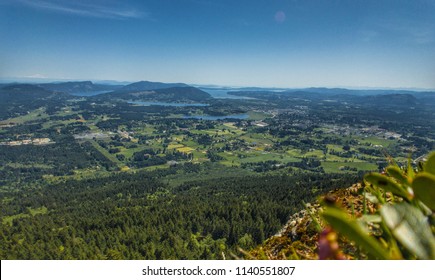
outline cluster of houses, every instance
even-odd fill
[[[388,131],[379,127],[375,126],[360,128],[352,127],[348,125],[334,125],[326,124],[325,127],[328,128],[327,132],[330,133],[335,133],[341,135],[351,135],[351,134],[363,136],[367,137],[370,136],[375,136],[386,139],[390,139],[401,140],[402,135],[394,132]]]
[[[401,135],[397,133],[385,130],[376,126],[372,126],[370,127],[363,128],[360,130],[364,133],[368,133],[376,136],[385,138],[390,139],[394,139],[399,140],[401,139]]]
[[[55,143],[50,140],[50,138],[36,138],[32,139],[29,139],[12,141],[4,142],[0,142],[0,145],[12,146],[31,145],[43,145]]]

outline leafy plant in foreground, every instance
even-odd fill
[[[385,174],[375,173],[369,173],[364,178],[365,186],[363,190],[364,200],[364,208],[363,215],[357,218],[351,217],[339,206],[332,204],[326,206],[322,216],[326,222],[330,224],[333,229],[355,243],[364,253],[356,257],[362,258],[385,259],[435,259],[435,170],[435,151],[429,155],[425,164],[421,166],[418,171],[413,170],[410,159],[406,168],[401,168],[394,161],[386,169]],[[370,211],[366,211],[369,205]],[[323,248],[319,246],[319,252]]]

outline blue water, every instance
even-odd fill
[[[237,114],[233,115],[217,116],[200,115],[188,116],[187,115],[182,118],[188,119],[192,119],[209,120],[215,120],[234,119],[246,119],[250,116],[247,114]]]
[[[230,95],[227,93],[232,90],[237,90],[235,89],[231,89],[215,88],[217,89],[209,88],[201,88],[200,86],[200,89],[210,94],[213,98],[218,99],[254,99],[249,97]],[[106,93],[110,92],[112,91],[94,91],[92,92],[86,92],[70,93],[70,95],[82,97],[88,97]],[[183,107],[183,105],[173,105],[176,104],[185,104],[183,103],[176,103],[154,102],[143,102],[146,103],[150,103],[148,104],[139,104],[137,105],[149,106],[153,105],[168,106],[172,106]],[[195,105],[189,104],[184,106],[208,106],[208,104]]]
[[[165,102],[157,102],[139,101],[130,101],[127,103],[134,104],[144,106],[164,106],[183,107],[187,107],[191,106],[198,107],[204,107],[209,106],[209,104],[199,103],[185,103]]]
[[[230,95],[227,93],[231,90],[227,89],[225,89],[219,88],[220,89],[205,88],[199,88],[205,92],[209,93],[213,98],[218,99],[252,99],[252,98],[241,96]]]

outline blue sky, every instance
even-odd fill
[[[306,87],[315,86],[338,87],[352,87],[435,88],[435,0],[207,0],[105,0],[0,0],[0,78],[33,78],[136,81],[143,80],[241,86]]]

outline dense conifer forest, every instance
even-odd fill
[[[290,214],[302,208],[301,200],[309,201],[321,193],[357,180],[356,176],[345,176],[309,174],[302,176],[253,176],[241,178],[232,178],[201,180],[182,184],[176,187],[170,187],[158,178],[162,176],[161,172],[152,173],[124,174],[89,180],[69,180],[42,188],[21,190],[14,194],[21,199],[2,204],[2,214],[7,216],[19,212],[22,217],[2,224],[1,259],[222,259],[222,253],[230,257],[232,253],[237,253],[237,247],[248,249],[263,242],[267,238],[276,233],[287,220]]]

